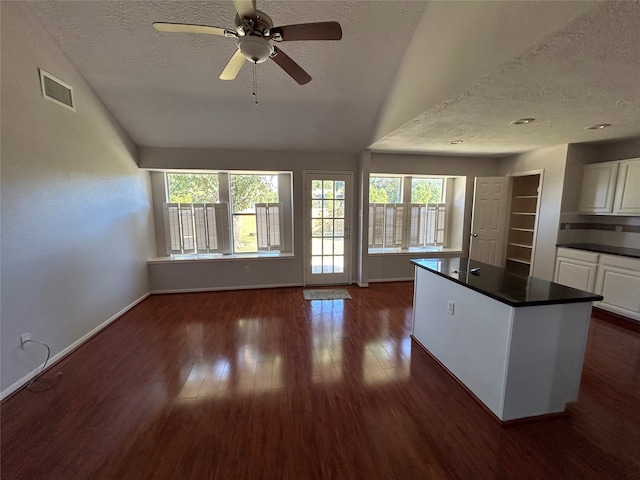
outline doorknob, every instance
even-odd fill
[[[476,237],[479,235],[476,233],[472,233],[471,235],[472,237]]]

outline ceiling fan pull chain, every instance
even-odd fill
[[[255,98],[255,102],[256,106],[258,104],[257,89],[257,84],[256,67],[257,63],[258,62],[254,61],[253,70],[253,94]]]

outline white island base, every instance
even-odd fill
[[[416,267],[412,336],[502,422],[564,412],[567,402],[577,401],[591,310],[591,302],[513,307],[423,268]],[[453,302],[453,313],[450,313],[450,302]]]

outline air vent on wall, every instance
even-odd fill
[[[43,96],[51,101],[75,111],[75,105],[72,87],[59,79],[39,68]]]

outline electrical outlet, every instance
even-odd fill
[[[455,305],[453,301],[448,301],[448,312],[450,315],[454,315],[454,307]]]
[[[26,342],[32,339],[29,333],[26,333],[20,336],[20,345],[23,350]]]

